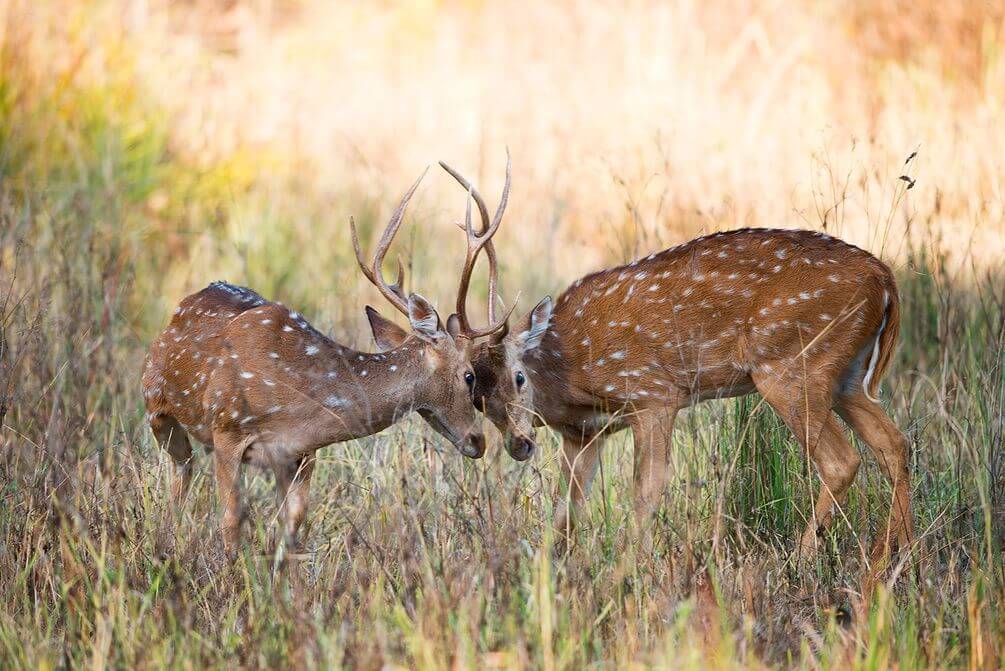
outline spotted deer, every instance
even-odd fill
[[[818,532],[844,501],[861,461],[837,420],[838,415],[869,446],[894,489],[886,530],[877,538],[874,555],[913,538],[908,463],[909,442],[878,404],[879,382],[891,363],[899,331],[899,298],[891,270],[869,253],[819,231],[744,229],[710,235],[577,280],[556,301],[546,296],[510,330],[502,328],[477,345],[472,355],[476,379],[474,401],[503,433],[511,456],[525,460],[535,448],[534,425],[546,424],[562,435],[561,468],[569,489],[554,520],[562,537],[569,533],[595,473],[604,437],[627,427],[634,431],[634,509],[639,523],[649,519],[667,484],[674,421],[679,409],[707,399],[741,396],[757,391],[787,425],[818,469],[822,485],[813,514],[800,540],[801,550],[815,552]],[[482,196],[457,171],[440,163],[477,202],[484,230],[490,226]],[[494,287],[495,254],[490,241],[485,247]],[[496,297],[490,295],[489,310],[494,310]]]
[[[482,457],[485,445],[471,400],[474,378],[468,355],[468,339],[459,336],[455,317],[444,328],[433,306],[419,294],[403,295],[403,271],[399,262],[397,283],[389,286],[382,275],[382,261],[400,226],[407,204],[422,177],[405,194],[387,224],[369,268],[360,250],[354,223],[350,229],[361,271],[396,309],[408,317],[412,331],[393,348],[379,353],[360,352],[334,342],[309,324],[303,315],[250,290],[218,281],[181,301],[166,331],[153,342],[145,363],[142,382],[149,423],[159,444],[169,453],[176,467],[174,494],[178,499],[186,492],[192,473],[190,436],[213,451],[225,546],[232,552],[238,540],[242,514],[239,471],[243,462],[270,469],[275,473],[277,501],[283,513],[283,529],[288,546],[298,548],[298,531],[305,516],[315,451],[330,444],[377,433],[414,410],[467,457]]]

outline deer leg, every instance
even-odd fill
[[[168,453],[174,464],[174,478],[171,485],[171,494],[174,501],[180,504],[187,492],[191,481],[193,469],[192,458],[192,448],[186,431],[174,418],[167,415],[159,414],[150,418],[150,425],[158,445]]]
[[[672,445],[672,432],[677,411],[675,407],[644,410],[629,419],[633,431],[634,449],[634,503],[636,522],[641,530],[658,506],[667,482]]]
[[[559,538],[568,540],[575,525],[575,519],[587,496],[596,471],[603,439],[601,435],[589,437],[571,437],[564,434],[560,461],[560,466],[568,491],[557,504],[555,518],[555,529]]]
[[[765,378],[754,377],[757,389],[790,429],[816,467],[821,483],[821,487],[812,515],[800,540],[801,554],[811,557],[817,553],[818,530],[827,526],[832,519],[835,505],[842,506],[846,500],[848,490],[856,475],[861,461],[859,454],[847,439],[831,410],[830,393],[826,390],[810,389],[791,379]]]
[[[298,537],[299,530],[306,516],[311,479],[315,464],[314,456],[310,456],[293,462],[275,467],[277,491],[277,502],[282,515],[284,539],[289,550],[298,553],[302,547]]]
[[[843,506],[847,499],[848,491],[856,475],[862,459],[848,440],[832,414],[826,420],[817,443],[810,454],[821,480],[821,488],[814,510],[814,514],[801,539],[801,547],[812,555],[816,550],[817,534],[819,529],[827,528],[832,521],[835,508]]]
[[[877,538],[872,549],[873,558],[877,560],[889,554],[896,546],[905,547],[913,540],[914,532],[911,505],[909,466],[909,441],[879,405],[870,400],[860,391],[854,394],[837,398],[837,411],[853,430],[870,448],[893,489],[890,513],[885,530]]]
[[[241,499],[241,480],[240,467],[245,446],[241,441],[217,433],[214,437],[215,449],[214,453],[215,469],[219,502],[222,510],[221,527],[225,549],[232,556],[236,551],[244,514]]]

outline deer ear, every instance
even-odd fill
[[[448,318],[446,326],[447,333],[454,339],[457,339],[461,332],[460,320],[457,314],[453,313]]]
[[[552,315],[553,303],[550,296],[546,296],[534,308],[525,319],[523,324],[517,333],[516,337],[522,348],[524,353],[528,352],[538,347],[548,329]]]
[[[418,336],[429,342],[436,342],[447,335],[441,325],[439,317],[435,309],[425,298],[413,292],[408,298],[409,319],[413,329]]]
[[[379,351],[387,351],[399,346],[407,339],[408,333],[403,329],[389,320],[380,315],[378,311],[370,306],[365,306],[366,313],[376,345]]]

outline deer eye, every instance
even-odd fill
[[[523,372],[517,372],[515,376],[515,381],[518,388],[522,387],[526,380],[525,376]]]
[[[472,371],[467,371],[464,375],[464,379],[469,389],[473,389],[475,381],[475,376]]]

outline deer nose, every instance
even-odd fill
[[[485,454],[486,445],[484,435],[480,433],[470,433],[465,438],[461,447],[461,451],[464,456],[474,459],[480,458]]]
[[[532,455],[536,448],[534,440],[525,436],[513,436],[508,442],[508,450],[512,458],[517,461],[525,461]]]

